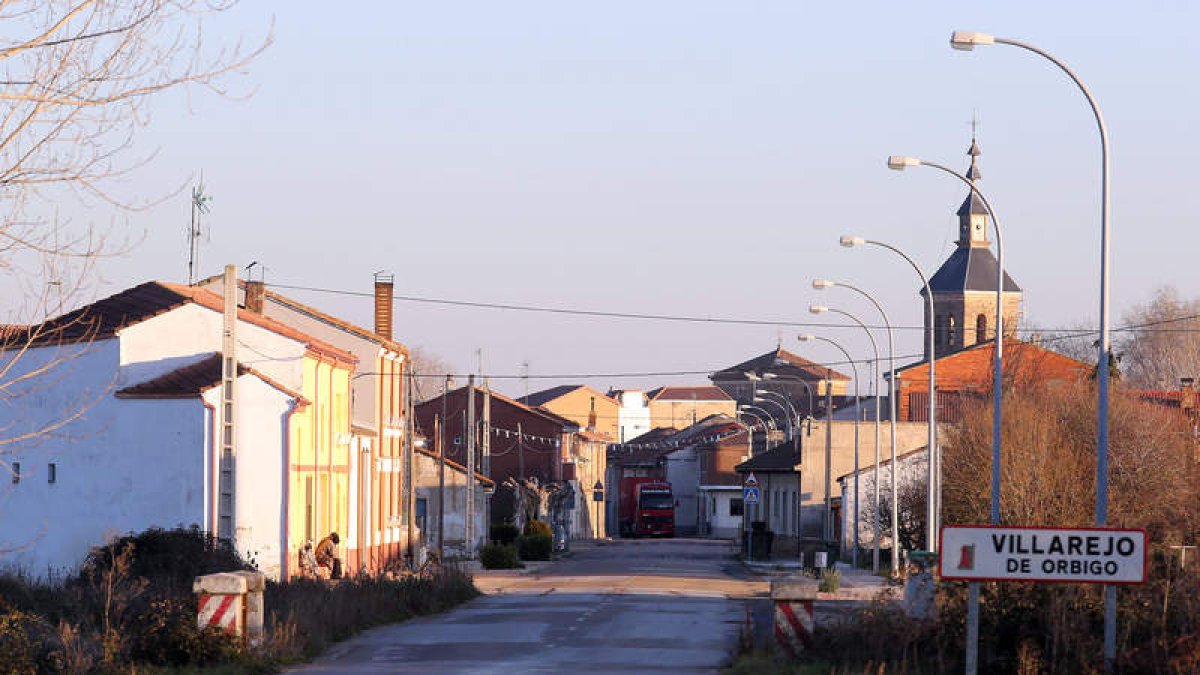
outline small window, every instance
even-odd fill
[[[12,482],[14,484],[20,483],[21,473],[20,475],[21,467],[20,462],[11,462]]]
[[[987,331],[987,317],[981,313],[976,317],[976,343],[986,341]]]
[[[743,499],[740,498],[730,499],[729,506],[729,516],[744,516],[744,506]]]
[[[47,473],[47,483],[56,483],[57,463],[49,463]]]

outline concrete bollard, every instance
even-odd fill
[[[773,580],[771,584],[771,597],[774,603],[774,631],[776,639],[781,648],[795,657],[813,646],[812,636],[815,624],[813,610],[813,604],[817,596],[817,582],[806,577],[792,576]]]
[[[196,578],[193,585],[193,591],[198,594],[198,626],[202,629],[212,626],[222,629],[232,635],[244,637],[252,646],[260,643],[263,636],[263,592],[265,585],[265,577],[262,573],[247,571],[209,574]]]

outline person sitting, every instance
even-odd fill
[[[330,535],[321,540],[316,549],[315,554],[315,559],[318,566],[329,570],[329,578],[334,579],[339,579],[342,575],[342,562],[337,553],[337,547],[340,542],[340,538],[337,532],[332,532]]]
[[[314,554],[312,540],[307,540],[299,552],[299,558],[300,576],[304,578],[319,578],[318,565]]]

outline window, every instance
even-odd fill
[[[986,340],[987,330],[987,317],[981,313],[976,317],[976,326],[975,330],[976,334],[975,338],[976,342],[982,342]]]
[[[800,524],[798,519],[799,515],[798,496],[798,492],[793,491],[791,494],[792,498],[792,518],[795,532],[799,535],[800,529]]]
[[[56,482],[57,474],[57,463],[48,463],[47,482],[52,484]]]
[[[739,498],[730,499],[729,506],[729,516],[744,516],[744,506],[743,499]]]
[[[779,515],[779,495],[778,491],[771,491],[772,511],[772,516],[777,518]]]
[[[19,462],[11,462],[12,484],[16,484],[20,482],[21,474],[20,476],[21,466]]]
[[[956,330],[956,322],[953,315],[947,315],[946,320],[947,334],[946,345],[954,345],[957,339]]]

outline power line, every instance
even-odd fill
[[[634,320],[739,325],[805,328],[844,328],[861,329],[861,325],[848,323],[824,323],[742,318],[610,311],[606,310],[587,310],[525,304],[488,302],[393,294],[390,299],[397,301],[480,309],[501,310],[598,318],[613,318]],[[367,298],[376,298],[375,293],[369,292],[288,284],[270,283],[271,288]],[[1042,339],[1048,341],[1085,337],[1098,334],[1099,330],[1072,328],[1021,328],[1018,333],[1035,334],[1049,332],[1062,334]],[[1142,330],[1155,326],[1200,319],[1200,313],[1113,328],[1114,332]],[[1185,333],[1200,332],[1200,328],[1167,328],[1144,332],[1176,332]],[[892,330],[925,330],[925,326],[892,325]],[[865,324],[868,329],[881,330],[887,327],[881,324]]]

